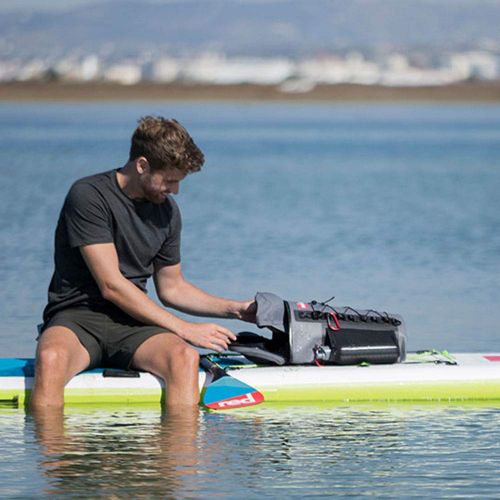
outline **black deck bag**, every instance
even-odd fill
[[[258,293],[256,297],[257,309],[257,325],[262,328],[268,328],[272,333],[271,339],[251,333],[245,332],[238,336],[238,341],[231,345],[231,349],[244,355],[255,362],[277,364],[332,364],[349,365],[363,363],[378,364],[402,362],[406,354],[404,321],[400,315],[372,310],[358,310],[351,307],[339,307],[313,301],[309,303],[285,301],[272,293]]]
[[[231,343],[230,350],[242,354],[251,361],[258,364],[267,364],[286,365],[288,357],[285,354],[283,348],[285,344],[279,340],[277,341],[275,337],[270,339],[251,332],[240,332],[237,336],[237,341]]]

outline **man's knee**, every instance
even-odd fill
[[[51,372],[66,372],[67,376],[71,376],[85,369],[90,364],[90,356],[88,351],[82,344],[74,332],[65,327],[54,326],[49,328],[42,333],[38,345],[36,359],[37,370],[50,369]]]
[[[174,365],[182,366],[187,369],[191,369],[199,367],[199,354],[197,350],[191,346],[187,344],[183,343],[176,346],[171,350],[170,355],[170,362]]]
[[[164,354],[165,357],[158,361],[160,375],[166,380],[172,382],[177,379],[184,380],[188,380],[197,374],[199,366],[199,355],[198,351],[188,344],[184,342],[171,346]]]
[[[179,378],[183,380],[196,375],[198,371],[199,363],[199,356],[198,351],[185,341],[169,333],[162,335],[157,335],[145,342],[136,352],[133,359],[133,368],[151,372],[169,381]]]
[[[36,367],[38,372],[60,372],[65,373],[67,369],[69,361],[69,352],[61,346],[52,344],[47,346],[40,346],[36,358]]]

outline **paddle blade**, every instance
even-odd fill
[[[264,402],[264,396],[254,388],[228,375],[219,378],[207,386],[202,397],[202,401],[203,405],[211,409],[220,410],[237,408],[254,405]]]

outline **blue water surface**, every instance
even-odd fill
[[[3,327],[0,339],[1,356],[28,356],[34,353],[35,324],[39,323],[52,270],[53,231],[68,186],[79,177],[123,165],[127,159],[129,138],[138,117],[150,113],[176,117],[186,125],[207,156],[204,170],[185,179],[178,199],[183,215],[183,267],[187,277],[212,293],[242,298],[251,297],[257,291],[271,291],[291,300],[324,300],[335,294],[335,304],[400,312],[407,321],[410,349],[432,347],[476,351],[500,350],[497,314],[500,302],[500,107],[495,105],[434,105],[220,104],[124,103],[108,104],[1,104],[0,108],[0,156],[2,168],[0,219],[0,315]]]
[[[120,166],[127,161],[130,136],[139,117],[149,113],[176,117],[188,128],[207,157],[204,169],[183,181],[178,199],[183,215],[183,269],[188,279],[214,294],[248,299],[258,291],[271,291],[291,300],[323,300],[335,295],[334,304],[396,312],[406,319],[409,349],[435,348],[456,351],[499,352],[500,252],[500,105],[307,104],[149,103],[0,104],[0,319],[0,357],[34,355],[36,326],[40,319],[52,270],[53,232],[67,188],[79,177]],[[260,409],[247,413],[201,414],[194,422],[171,421],[158,410],[71,410],[62,421],[41,426],[22,410],[4,409],[0,414],[0,496],[15,498],[44,496],[201,498],[212,496],[233,498],[358,496],[450,498],[495,498],[500,490],[499,408],[444,406],[430,407]],[[233,330],[249,329],[249,325],[226,321]]]
[[[500,486],[500,409],[484,407],[457,407],[445,405],[425,407],[296,407],[283,409],[260,407],[242,412],[204,413],[191,419],[163,415],[159,409],[123,408],[67,410],[63,418],[36,421],[21,410],[0,411],[0,432],[2,447],[0,458],[1,498],[107,498],[354,498],[464,498],[497,499]]]

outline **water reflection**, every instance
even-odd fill
[[[32,415],[35,433],[41,452],[40,464],[48,483],[45,493],[52,495],[92,492],[92,496],[108,497],[125,493],[133,497],[142,496],[175,497],[182,488],[183,477],[196,471],[198,460],[198,435],[200,414],[198,410],[174,414],[163,413],[158,409],[148,411],[123,410],[119,411],[65,412],[54,410]]]
[[[160,408],[70,409],[41,416],[26,415],[23,440],[16,445],[24,448],[24,462],[29,454],[36,456],[41,479],[24,467],[19,457],[19,473],[32,483],[16,490],[12,482],[10,491],[22,496],[40,495],[86,496],[111,498],[134,497],[189,498],[221,497],[235,498],[331,496],[329,495],[403,497],[413,490],[427,498],[462,495],[481,498],[493,498],[500,487],[500,408],[452,406],[288,408],[257,407],[251,410],[216,413],[197,412],[175,415],[162,413]],[[31,437],[36,441],[37,449],[29,450]]]

